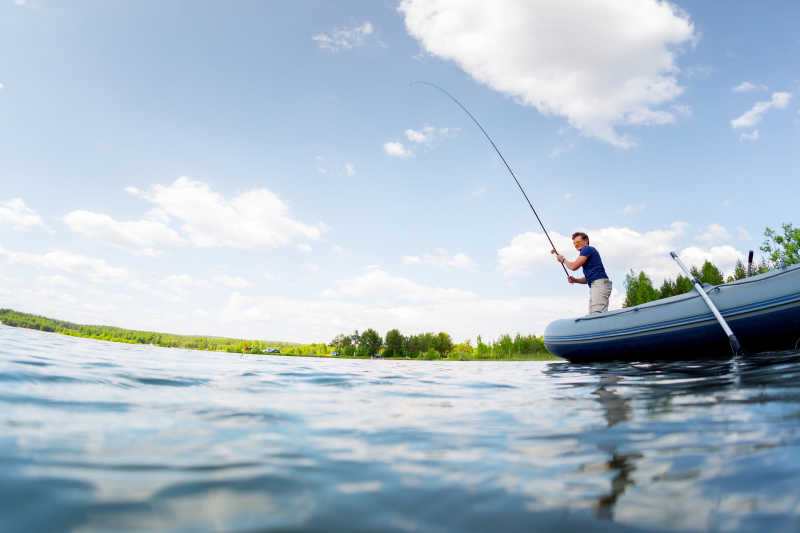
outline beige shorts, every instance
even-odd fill
[[[608,311],[609,300],[612,289],[612,282],[606,278],[594,280],[590,288],[589,315]]]

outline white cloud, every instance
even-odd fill
[[[752,108],[736,119],[731,120],[731,124],[734,129],[749,127],[753,127],[761,121],[765,113],[772,108],[779,109],[785,109],[791,99],[791,93],[785,92],[775,92],[769,101],[757,102]]]
[[[155,204],[166,214],[182,222],[181,229],[190,242],[199,247],[227,246],[236,248],[277,247],[286,245],[298,238],[317,240],[326,227],[322,224],[312,226],[293,219],[289,216],[289,207],[267,188],[253,189],[229,199],[212,190],[208,184],[182,177],[169,186],[156,185],[146,199]]]
[[[142,191],[136,187],[132,186],[126,186],[123,190],[130,195],[142,198],[146,197],[146,194]]]
[[[300,251],[306,253],[308,253],[312,251],[312,247],[309,245],[305,243],[301,243],[296,245],[296,248]]]
[[[446,249],[438,248],[431,252],[418,256],[404,256],[404,264],[426,264],[443,269],[454,269],[465,270],[475,268],[474,262],[464,253],[457,253],[451,256]]]
[[[532,2],[524,0],[500,2],[433,0],[403,0],[398,9],[403,13],[408,32],[417,39],[428,53],[456,63],[476,80],[527,105],[535,106],[541,113],[563,116],[584,135],[601,139],[625,149],[634,143],[616,131],[617,126],[672,123],[676,117],[659,107],[673,102],[683,91],[676,80],[678,47],[695,42],[696,34],[688,16],[670,3],[653,0],[589,0],[565,2]]]
[[[446,258],[445,266],[448,267],[458,269],[470,269],[475,267],[473,262],[466,254],[462,253],[457,253],[450,258]]]
[[[739,239],[744,240],[750,240],[751,236],[749,232],[746,228],[740,226],[736,228],[737,236]]]
[[[413,155],[413,153],[405,147],[402,143],[398,142],[388,142],[383,144],[383,148],[386,153],[391,156],[398,157],[409,157]]]
[[[78,283],[71,279],[59,274],[55,274],[53,275],[41,275],[37,278],[39,283],[51,286],[71,288],[74,289],[79,287]]]
[[[624,214],[632,214],[636,212],[642,211],[647,208],[647,203],[641,203],[639,204],[627,204],[622,210]]]
[[[64,216],[64,221],[72,231],[113,245],[133,253],[148,255],[157,255],[158,253],[153,247],[161,244],[172,245],[186,242],[174,230],[161,221],[151,220],[127,221],[117,221],[105,214],[81,210],[75,210]]]
[[[4,88],[4,84],[1,82],[0,83],[0,89],[3,89]]]
[[[430,138],[426,135],[424,131],[416,131],[412,129],[407,129],[405,132],[406,136],[410,141],[420,143],[424,142]],[[425,128],[430,128],[429,126]]]
[[[41,254],[11,251],[0,248],[0,256],[5,256],[8,263],[26,265],[48,270],[54,270],[81,275],[94,282],[101,283],[112,283],[117,284],[132,282],[131,275],[127,269],[108,265],[104,260],[89,257],[62,250],[57,250]]]
[[[182,292],[197,289],[210,289],[213,285],[207,280],[194,278],[190,275],[186,274],[178,274],[174,275],[171,275],[161,280],[160,283],[167,288],[174,291]]]
[[[236,292],[230,296],[228,303],[214,319],[218,322],[234,324],[256,321],[268,323],[258,327],[263,330],[265,326],[290,338],[308,342],[331,339],[338,333],[349,333],[355,328],[373,327],[382,334],[393,328],[398,328],[405,334],[444,330],[452,334],[455,340],[474,339],[480,333],[485,340],[496,339],[501,333],[516,332],[541,334],[548,322],[556,318],[586,314],[586,297],[582,294],[575,297],[498,299],[482,298],[472,292],[424,285],[375,269],[361,276],[339,281],[319,299],[303,300],[276,297],[255,299]]]
[[[421,130],[407,129],[405,131],[405,135],[411,142],[429,144],[439,137],[447,135],[451,130],[450,128],[437,128],[426,124]]]
[[[690,105],[684,104],[673,104],[671,107],[676,113],[682,116],[687,117],[692,116],[692,109]]]
[[[236,276],[224,275],[219,275],[214,278],[214,281],[226,287],[234,289],[243,289],[249,287],[250,283],[245,279],[241,277]]]
[[[264,272],[264,279],[268,281],[276,281],[278,278],[273,274],[269,272]]]
[[[713,223],[708,225],[705,232],[697,236],[698,240],[706,242],[717,241],[728,241],[731,237],[730,232],[724,227],[719,224]]]
[[[621,290],[625,273],[632,269],[637,272],[643,269],[657,284],[667,277],[674,278],[680,271],[669,255],[670,251],[676,250],[683,259],[685,251],[688,266],[703,264],[695,262],[700,255],[710,259],[726,273],[733,269],[736,259],[744,256],[730,246],[714,246],[707,250],[697,247],[692,247],[680,250],[678,239],[685,236],[688,225],[683,222],[674,222],[667,228],[643,232],[625,227],[611,227],[586,230],[592,246],[596,247],[600,253],[607,272],[617,288]],[[515,236],[507,246],[498,250],[499,269],[507,276],[529,275],[544,268],[559,268],[550,252],[551,247],[543,233],[528,232]],[[571,259],[577,256],[569,236],[551,232],[551,236],[559,251]]]
[[[371,269],[368,273],[353,278],[337,281],[334,287],[323,291],[322,297],[330,298],[364,299],[386,303],[397,302],[411,302],[416,303],[459,300],[464,301],[476,298],[474,293],[457,289],[447,289],[421,285],[402,277],[393,276],[380,269]]]
[[[573,197],[573,193],[571,192],[566,192],[564,195],[564,199],[567,200],[571,200]]]
[[[487,192],[487,188],[483,186],[480,187],[472,191],[471,194],[474,197],[478,197],[482,196]]]
[[[760,90],[768,90],[767,86],[762,84],[755,84],[751,82],[747,81],[743,81],[738,85],[732,88],[732,91],[737,93],[750,92]]]
[[[13,198],[0,204],[0,225],[7,224],[16,230],[20,230],[38,227],[44,228],[45,226],[41,217],[26,205],[22,198]]]
[[[162,279],[159,283],[166,288],[178,293],[185,293],[193,290],[204,289],[211,289],[218,286],[221,286],[232,289],[242,289],[250,287],[251,284],[245,279],[241,277],[224,274],[216,276],[211,280],[195,278],[188,274],[175,274]]]
[[[745,132],[741,133],[739,138],[740,142],[750,141],[751,142],[757,141],[759,138],[759,130],[756,129],[750,133]]]
[[[561,146],[557,146],[552,149],[548,155],[549,158],[556,158],[563,154],[568,152],[574,149],[574,143],[569,143],[571,144]]]
[[[715,264],[725,273],[732,271],[737,260],[744,260],[744,254],[729,245],[713,246],[707,250],[694,246],[686,248],[679,253],[681,259],[688,265],[694,265],[699,267],[707,260]]]
[[[345,166],[346,175],[351,177],[355,175],[356,171],[354,165],[350,163],[346,163]]]
[[[350,49],[364,45],[368,37],[374,33],[373,25],[368,20],[361,25],[349,28],[343,28],[335,29],[328,33],[320,33],[312,36],[312,40],[316,41],[320,48],[330,50],[336,52],[345,49]]]
[[[328,170],[324,165],[325,158],[322,156],[318,155],[314,157],[314,159],[316,166],[316,171],[319,173],[324,175],[327,174]]]

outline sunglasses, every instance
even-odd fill
[[[580,245],[584,243],[584,241],[583,240],[579,240],[577,241],[573,241],[573,244],[577,246],[578,245]]]

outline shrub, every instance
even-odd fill
[[[436,350],[432,348],[430,348],[426,353],[425,351],[424,358],[426,360],[439,360],[442,358],[441,357],[440,353]]]

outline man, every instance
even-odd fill
[[[563,254],[557,254],[557,260],[570,270],[574,271],[581,267],[583,268],[584,277],[578,278],[568,276],[569,283],[589,284],[590,291],[589,314],[596,314],[608,311],[609,299],[612,288],[612,284],[605,271],[599,252],[593,247],[589,245],[589,238],[587,234],[582,232],[577,232],[572,235],[573,245],[581,254],[573,261],[566,260]]]

